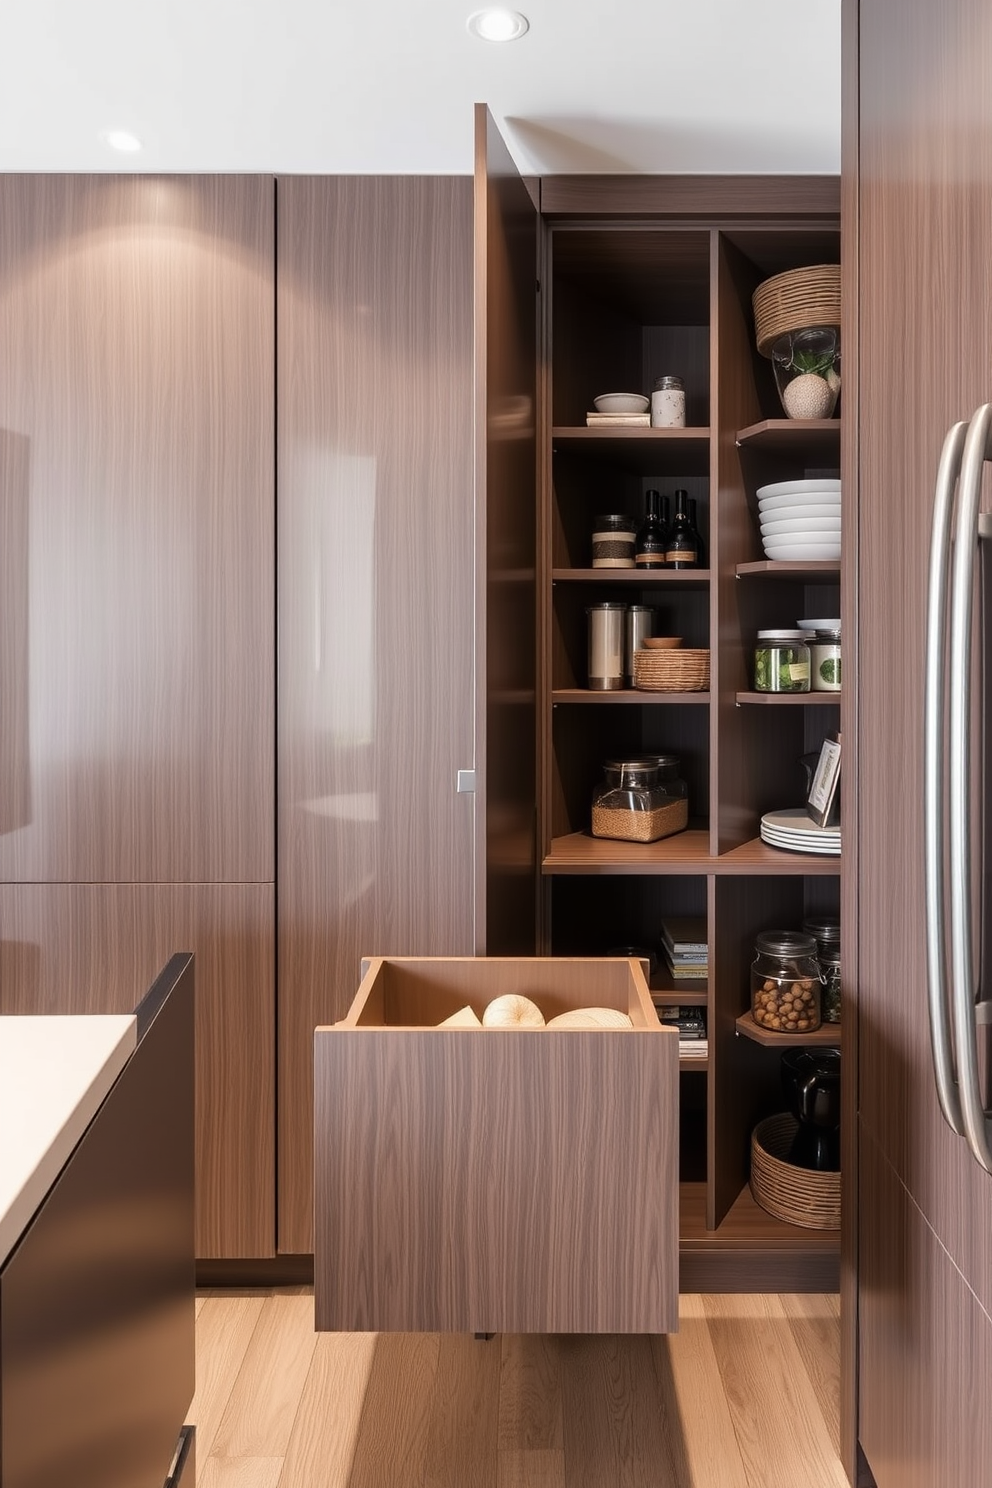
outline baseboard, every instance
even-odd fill
[[[271,1258],[243,1259],[226,1258],[216,1259],[198,1259],[196,1263],[196,1284],[199,1288],[296,1286],[313,1284],[313,1255],[279,1255]]]

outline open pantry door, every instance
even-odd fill
[[[538,296],[539,214],[486,106],[475,106],[476,594],[476,951],[484,955],[532,954],[537,948],[539,870],[536,823],[537,734],[536,555],[537,544]]]

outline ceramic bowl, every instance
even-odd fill
[[[756,494],[758,498],[786,496],[803,497],[810,492],[834,492],[840,494],[842,482],[838,479],[815,477],[792,481],[773,483],[757,488]]]
[[[642,644],[645,649],[675,649],[681,647],[683,638],[679,637],[663,637],[654,636],[644,638]]]
[[[597,396],[594,400],[594,408],[601,413],[633,413],[638,414],[647,412],[650,406],[650,401],[648,397],[639,394],[627,393],[610,393]]]
[[[820,518],[796,517],[779,520],[763,520],[760,524],[761,535],[774,537],[789,534],[808,535],[827,533],[841,533],[841,520],[838,516]]]

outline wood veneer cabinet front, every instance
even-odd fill
[[[466,954],[473,949],[473,796],[456,792],[457,771],[473,767],[473,694],[472,185],[466,178],[282,178],[278,183],[278,561],[279,565],[278,876],[279,1251],[312,1252],[313,1028],[342,1018],[354,995],[362,956],[373,954]]]
[[[133,1011],[134,987],[147,986],[177,946],[197,946],[195,989],[196,1124],[195,1212],[197,1258],[270,1257],[275,1229],[273,1032],[274,1016],[274,906],[272,885],[79,885],[0,885],[0,1009],[4,1014],[117,1013]]]
[[[0,185],[0,698],[0,901],[4,905],[2,1002],[7,1011],[100,1009],[148,982],[170,953],[184,949],[197,954],[198,1254],[268,1256],[274,1253],[274,1056],[272,935],[274,860],[274,185],[267,177],[3,176]]]

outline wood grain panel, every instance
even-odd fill
[[[315,1311],[317,1328],[541,1332],[661,1332],[673,1326],[677,1315],[677,1042],[656,1024],[651,1031],[550,1033],[488,1029],[476,1035],[454,1030],[369,1028],[319,1030],[315,1036],[316,1120],[316,1184]]]
[[[279,1004],[279,1249],[290,1252],[312,1251],[312,1036],[315,1025],[342,1017],[358,985],[360,958],[370,953],[433,954],[467,952],[473,944],[473,797],[456,794],[456,771],[473,767],[473,600],[471,186],[467,180],[400,178],[291,178],[279,182]]]
[[[541,182],[541,214],[550,219],[560,216],[641,218],[655,216],[671,219],[700,217],[721,219],[780,216],[790,219],[836,214],[839,209],[839,180],[836,176],[648,175],[546,175]]]
[[[863,0],[858,12],[860,59],[858,241],[858,508],[857,789],[859,886],[857,964],[859,1098],[863,1124],[984,1307],[992,1313],[992,1186],[945,1124],[938,1109],[929,1048],[925,969],[922,809],[901,810],[905,781],[922,782],[925,609],[934,477],[946,428],[992,398],[992,281],[988,269],[989,202],[992,197],[992,91],[989,86],[992,14],[980,0],[957,0],[936,15],[927,4]],[[894,674],[883,658],[898,643],[901,663]],[[992,1373],[975,1376],[980,1396],[992,1390]],[[873,1211],[877,1194],[861,1183],[861,1203]],[[892,325],[901,327],[899,359],[892,357]],[[894,541],[889,518],[898,511],[899,538]],[[924,1281],[915,1305],[928,1307]],[[988,884],[978,917],[988,916]],[[912,1269],[905,1282],[916,1286],[920,1273]]]
[[[537,799],[538,725],[536,707],[538,631],[536,566],[539,519],[537,496],[537,429],[544,410],[538,406],[538,219],[533,204],[487,108],[475,106],[474,274],[476,577],[475,609],[476,723],[476,861],[475,950],[482,954],[533,954],[538,940]]]
[[[118,1013],[132,1010],[135,988],[148,986],[167,958],[179,949],[196,954],[196,1248],[198,1257],[274,1255],[274,910],[272,885],[0,885],[0,1009],[4,1013]]]
[[[2,712],[13,721],[12,740],[0,756],[0,796],[9,819],[0,838],[0,881],[271,881],[273,874],[273,466],[274,380],[273,189],[266,177],[6,176],[0,182],[0,430],[27,447],[14,472],[2,457],[0,549],[23,563],[9,599],[19,614],[16,635],[4,641]]]
[[[985,1385],[992,1376],[992,1321],[868,1131],[862,1123],[860,1157],[862,1194],[872,1198],[861,1206],[859,1282],[860,1439],[879,1488],[971,1488],[987,1478],[992,1438]]]

